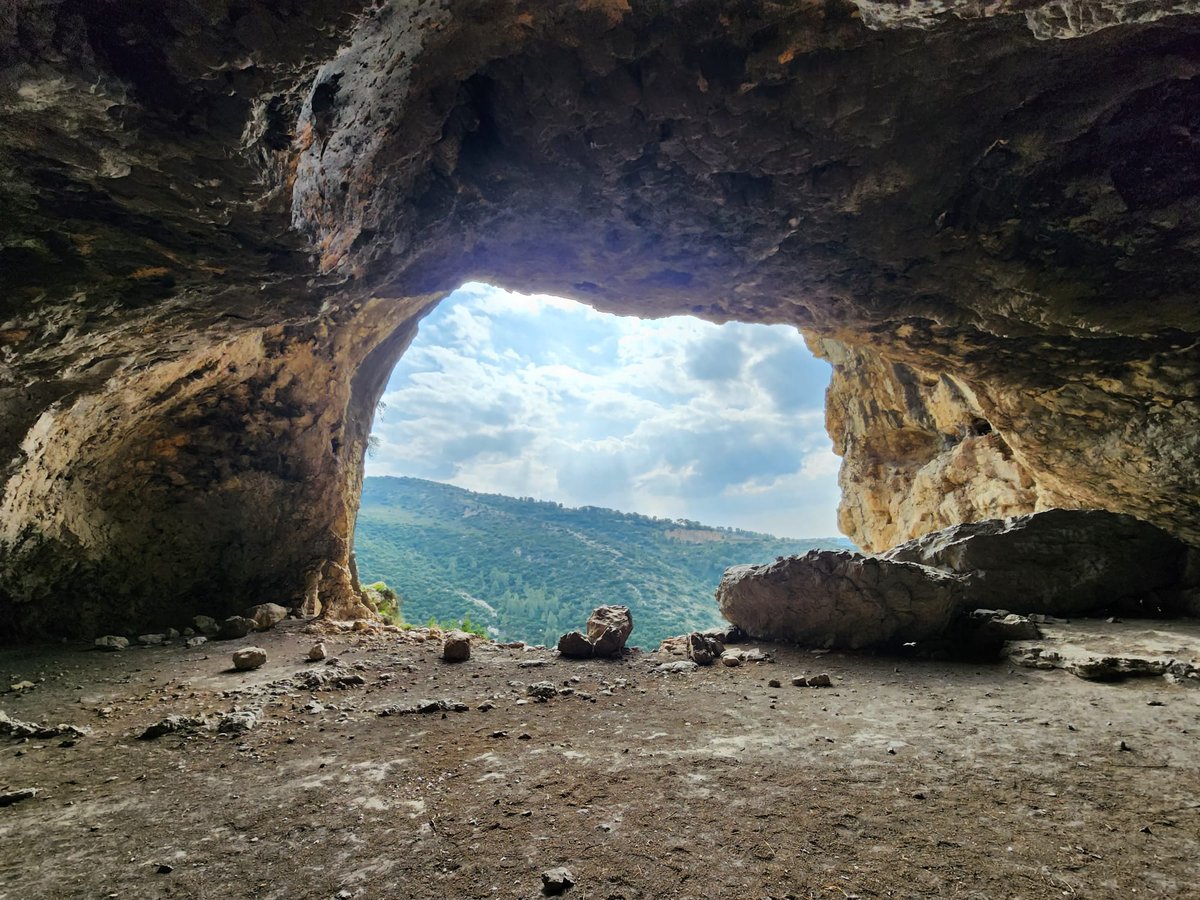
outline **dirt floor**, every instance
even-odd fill
[[[303,661],[315,638],[293,621],[246,640],[104,653],[74,645],[0,650],[0,676],[34,686],[0,696],[0,707],[15,719],[87,726],[83,738],[0,738],[0,792],[36,787],[37,796],[0,808],[0,898],[473,898],[541,896],[541,872],[563,865],[574,874],[573,898],[958,897],[1200,897],[1200,689],[1154,677],[1107,684],[1001,662],[980,665],[825,654],[757,643],[776,661],[660,675],[650,653],[612,662],[559,660],[554,652],[482,645],[465,664],[444,664],[438,644],[395,633],[342,633],[323,637],[339,665]],[[137,736],[166,715],[208,716],[210,724],[144,741]],[[253,673],[226,672],[232,650],[253,642],[268,649],[269,663]],[[228,735],[215,729],[222,713],[261,710],[253,729]],[[422,699],[462,702],[468,710],[404,713]],[[824,672],[833,677],[832,688],[792,687],[791,676]],[[545,681],[572,691],[538,703],[528,686]]]

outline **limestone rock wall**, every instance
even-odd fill
[[[843,461],[838,477],[842,495],[839,511],[839,528],[867,552],[880,552],[915,537],[959,523],[1013,516],[1055,507],[1079,506],[1074,499],[1044,484],[991,425],[970,387],[950,373],[936,374],[884,359],[866,349],[852,349],[832,339],[809,341],[815,352],[835,366],[826,406],[827,428]]]
[[[0,620],[9,630],[66,630],[272,601],[358,611],[349,558],[366,434],[388,371],[436,299],[468,279],[565,295],[613,312],[793,323],[840,360],[829,422],[846,460],[844,526],[865,545],[878,546],[954,520],[1061,503],[1126,511],[1200,542],[1200,306],[1194,300],[1200,277],[1200,20],[1186,4],[1146,0],[1122,19],[1121,4],[1003,3],[805,3],[632,0],[478,0],[101,3],[18,0],[0,12]]]

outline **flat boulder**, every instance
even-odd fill
[[[129,640],[123,636],[113,635],[106,635],[95,639],[94,645],[97,649],[110,652],[117,652],[125,650],[129,647]]]
[[[803,556],[779,559],[766,565],[746,565],[727,568],[716,592],[721,614],[752,638],[794,642],[809,646],[855,649],[896,646],[943,635],[954,625],[964,607],[966,578],[922,565],[840,551],[814,550]]]
[[[1184,577],[1187,554],[1183,544],[1159,528],[1127,515],[1100,510],[1054,509],[1028,515],[956,525],[901,544],[882,555],[886,561],[914,563],[967,578],[972,607],[994,608],[1020,614],[1037,613],[1066,616],[1116,609],[1132,614],[1143,610],[1148,614],[1167,612]]]

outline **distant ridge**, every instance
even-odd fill
[[[384,580],[401,594],[404,618],[419,625],[432,617],[455,620],[465,615],[501,639],[553,644],[564,631],[580,627],[593,607],[606,602],[630,605],[636,625],[631,644],[653,648],[663,637],[722,623],[712,594],[725,568],[734,564],[762,562],[819,548],[854,549],[845,538],[789,539],[737,529],[708,526],[689,520],[669,520],[597,507],[567,508],[558,503],[474,492],[446,484],[407,477],[367,477],[355,537],[358,566],[363,583]]]

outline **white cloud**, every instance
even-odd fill
[[[562,298],[520,295],[483,285],[466,285],[423,321],[419,336],[393,373],[375,429],[381,447],[367,463],[368,474],[403,474],[448,481],[470,489],[557,500],[569,505],[591,504],[799,536],[834,535],[837,461],[824,430],[823,394],[828,378],[828,365],[812,359],[798,333],[789,327],[734,324],[720,326],[686,317],[651,320],[611,316]]]

